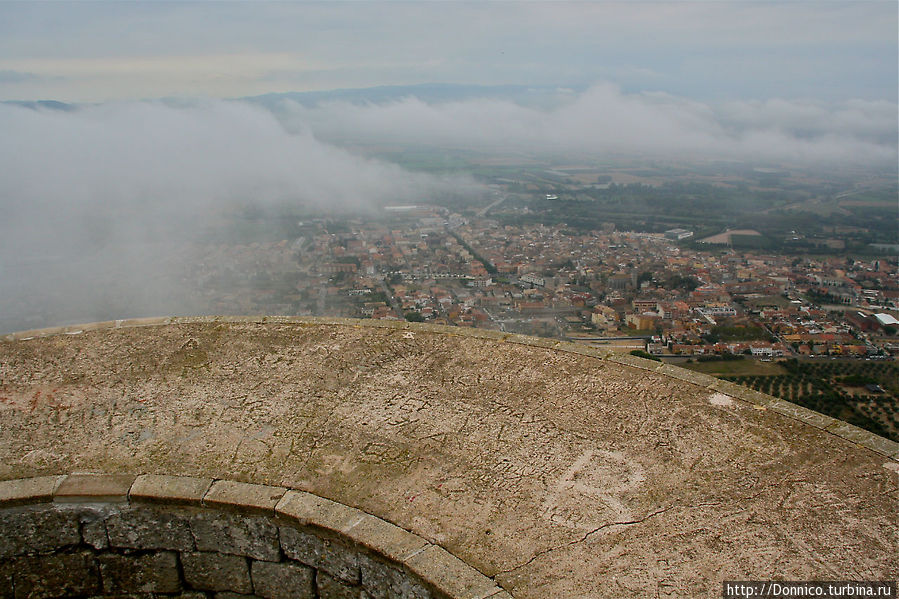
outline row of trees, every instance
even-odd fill
[[[888,394],[877,394],[852,395],[845,393],[826,378],[805,372],[790,372],[784,375],[756,375],[726,376],[722,378],[767,394],[773,395],[827,415],[840,419],[885,437],[899,441],[899,406],[894,395]]]

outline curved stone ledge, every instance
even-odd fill
[[[442,548],[381,518],[309,493],[280,487],[181,476],[77,474],[0,481],[0,597],[7,599],[149,593],[175,597],[223,597],[222,592],[273,599],[299,599],[352,597],[411,599],[512,599],[493,581]]]
[[[206,317],[122,321],[13,334],[0,343],[0,479],[26,479],[0,485],[10,510],[77,510],[86,505],[112,509],[209,510],[226,518],[236,513],[307,530],[400,568],[433,591],[452,596],[578,597],[719,596],[722,579],[846,579],[861,571],[883,580],[899,576],[895,516],[899,469],[897,445],[846,424],[736,385],[659,363],[569,343],[494,332],[409,323],[320,318]],[[59,472],[146,473],[134,477],[57,476]]]
[[[578,354],[639,369],[657,372],[670,377],[724,393],[738,400],[769,409],[777,413],[822,430],[899,462],[899,443],[890,440],[850,424],[819,413],[809,409],[715,377],[628,354],[623,354],[563,341],[488,330],[451,327],[421,323],[364,319],[316,317],[262,316],[199,316],[195,317],[159,317],[115,320],[30,330],[3,335],[1,341],[23,341],[55,335],[75,335],[94,330],[185,324],[233,323],[336,325],[427,331],[450,335],[493,340]]]

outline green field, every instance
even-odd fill
[[[763,362],[752,359],[741,360],[683,363],[678,361],[677,365],[694,371],[718,377],[737,375],[784,375],[787,371],[776,362]]]

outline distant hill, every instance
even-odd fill
[[[342,101],[356,104],[393,102],[410,96],[429,103],[451,102],[477,98],[485,98],[511,100],[524,105],[549,106],[556,105],[567,93],[584,91],[582,87],[562,89],[556,86],[498,85],[492,86],[431,83],[427,84],[400,86],[382,86],[366,88],[339,89],[326,91],[271,93],[258,96],[244,97],[239,99],[261,104],[270,108],[275,107],[284,100],[291,100],[306,106],[313,106],[325,102]]]
[[[77,109],[77,105],[49,100],[41,100],[39,101],[0,101],[3,104],[14,105],[34,109],[46,109],[64,111],[69,112]]]
[[[574,86],[563,88],[556,86],[494,85],[491,86],[436,83],[427,84],[383,86],[306,92],[286,92],[234,98],[230,100],[251,102],[276,111],[286,99],[310,107],[329,102],[340,101],[355,104],[381,104],[412,97],[428,103],[440,103],[461,101],[473,99],[491,99],[511,101],[521,105],[543,108],[550,108],[556,106],[570,95],[584,91],[584,86]],[[44,109],[70,112],[78,109],[81,104],[46,100],[27,101],[19,100],[7,100],[0,103],[34,109]],[[190,103],[190,98],[147,98],[151,100],[176,105],[186,102]]]

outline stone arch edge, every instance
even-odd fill
[[[245,514],[264,515],[286,524],[317,529],[356,545],[409,572],[440,596],[456,599],[513,599],[512,595],[497,585],[493,580],[443,548],[384,519],[329,499],[296,489],[219,479],[157,474],[119,474],[72,473],[0,481],[0,509],[43,504],[110,504],[208,508]]]

